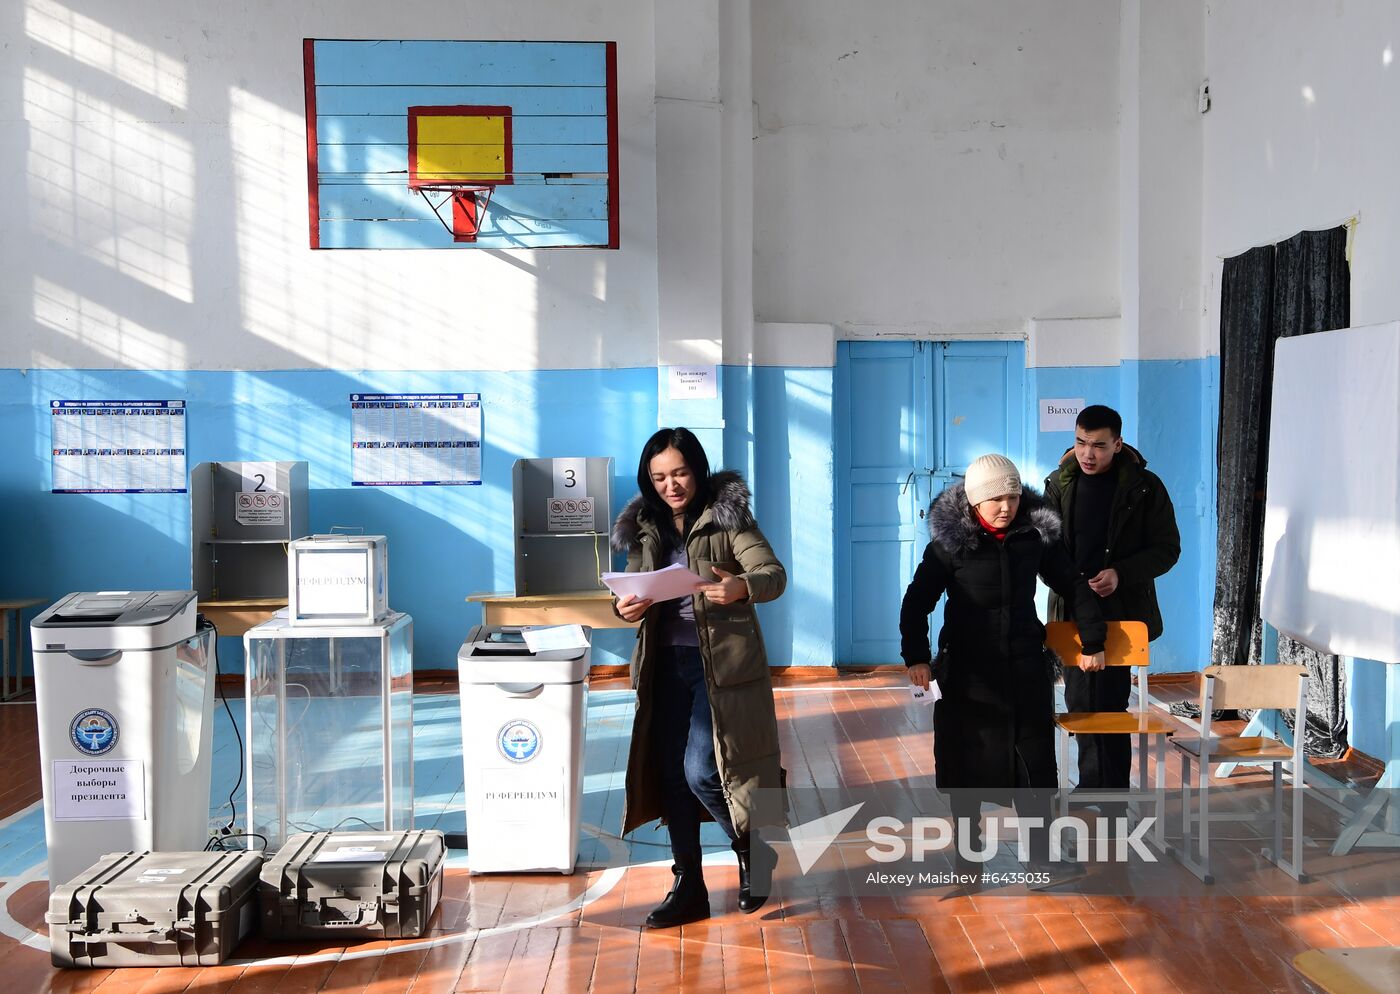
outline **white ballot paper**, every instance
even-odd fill
[[[691,595],[701,586],[714,581],[707,581],[679,564],[673,564],[663,569],[649,572],[602,573],[601,578],[604,584],[620,597],[630,594],[640,600],[664,601]]]
[[[588,647],[588,640],[579,624],[537,628],[527,628],[522,631],[523,640],[531,653],[536,653]]]
[[[931,680],[927,691],[915,684],[910,684],[909,686],[914,703],[926,706],[931,706],[942,698],[941,690],[936,680]]]

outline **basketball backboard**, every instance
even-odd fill
[[[346,41],[307,39],[304,43],[307,106],[310,237],[312,248],[454,248],[617,247],[619,243],[616,45],[607,42]]]

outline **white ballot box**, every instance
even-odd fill
[[[590,628],[582,627],[584,645],[533,652],[525,642],[525,628],[481,625],[474,628],[458,654],[469,867],[472,873],[550,871],[572,874],[577,856],[582,794],[583,758],[586,734]]]
[[[212,627],[197,631],[195,591],[105,591],[70,594],[39,615],[31,625],[50,888],[61,886],[107,853],[134,850],[201,850],[208,840],[213,704]]]

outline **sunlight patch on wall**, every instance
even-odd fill
[[[239,290],[245,329],[288,355],[267,352],[258,365],[387,370],[450,368],[535,368],[540,362],[536,340],[538,275],[534,267],[503,252],[476,252],[469,268],[453,253],[394,251],[308,253],[306,249],[307,213],[304,121],[302,116],[237,87],[230,92],[230,132],[234,169]]]
[[[25,70],[23,85],[24,114],[30,130],[27,164],[30,230],[177,300],[189,303],[193,298],[189,244],[194,214],[194,162],[192,145],[162,127],[31,66]]]
[[[147,370],[182,369],[188,363],[184,342],[160,332],[147,328],[72,290],[37,275],[33,282],[33,318],[36,324],[66,338],[116,367]],[[33,355],[33,365],[38,367],[46,356],[36,351]]]
[[[29,0],[25,13],[25,32],[29,38],[79,63],[108,73],[120,82],[131,86],[180,108],[188,106],[188,88],[185,67],[181,61],[53,0]]]

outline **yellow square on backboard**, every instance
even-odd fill
[[[503,115],[455,114],[418,114],[416,118],[416,142],[410,147],[411,181],[416,185],[432,183],[448,183],[509,182],[509,117]]]

